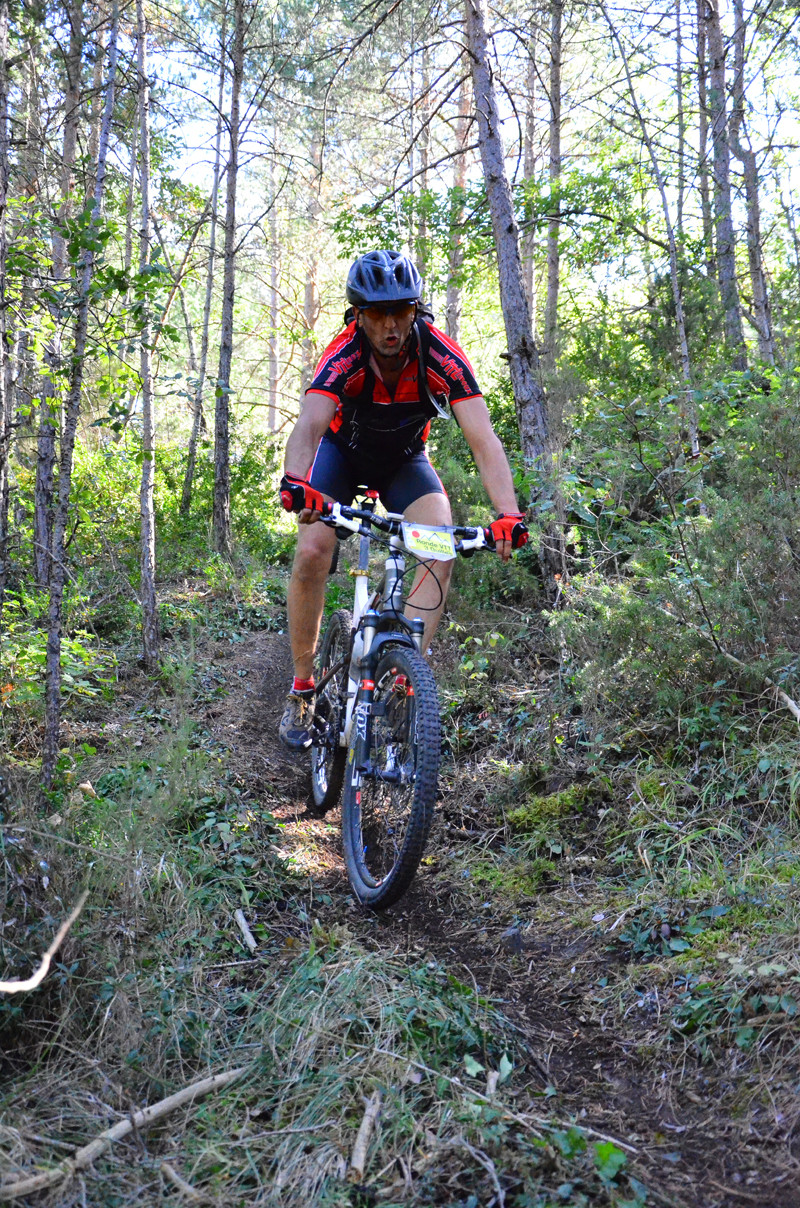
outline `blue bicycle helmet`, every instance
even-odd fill
[[[416,267],[405,254],[390,250],[376,250],[362,255],[354,262],[349,271],[346,288],[346,295],[349,302],[359,307],[377,304],[407,301],[416,303],[422,296],[422,280]]]

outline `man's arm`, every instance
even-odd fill
[[[457,419],[475,460],[482,482],[499,515],[519,512],[511,471],[503,445],[494,431],[485,401],[481,395],[454,404]],[[510,541],[498,541],[497,551],[504,562],[511,557],[512,547]]]
[[[306,477],[313,462],[320,440],[329,426],[336,410],[336,402],[329,396],[310,391],[305,397],[300,415],[287,441],[284,466],[285,473],[301,478]]]
[[[472,452],[484,486],[492,503],[500,514],[519,511],[510,467],[503,445],[494,431],[484,398],[478,396],[456,403],[454,408],[459,424]]]
[[[320,441],[329,426],[336,409],[336,401],[326,395],[315,392],[310,392],[305,395],[300,415],[287,441],[284,464],[284,473],[305,481],[309,473]],[[298,522],[305,525],[318,518],[320,514],[304,508],[298,515]]]

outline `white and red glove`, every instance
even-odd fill
[[[514,513],[503,513],[489,525],[485,531],[487,536],[495,545],[502,541],[507,541],[511,543],[512,549],[519,549],[527,543],[529,538],[529,532],[524,520],[524,513],[518,512]]]
[[[313,511],[322,512],[326,503],[321,493],[309,485],[307,480],[286,473],[280,483],[280,497],[283,508],[288,512],[300,512],[306,509]]]

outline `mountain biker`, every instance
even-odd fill
[[[288,597],[289,632],[295,675],[280,725],[281,740],[292,750],[310,746],[314,704],[313,660],[323,612],[326,579],[337,538],[332,528],[317,523],[323,502],[351,503],[359,485],[377,490],[386,509],[423,524],[451,525],[448,496],[424,449],[432,419],[452,408],[472,452],[483,484],[499,516],[490,526],[502,560],[527,541],[527,529],[518,506],[509,465],[468,360],[460,346],[420,316],[422,281],[413,261],[398,251],[378,250],[361,255],[350,268],[345,292],[353,310],[345,316],[347,325],[324,352],[306,394],[300,416],[287,442],[280,500],[287,511],[297,511],[300,526]],[[425,622],[422,650],[427,650],[437,627],[449,585],[451,562],[439,562],[435,578],[425,566],[418,567],[405,612],[409,617],[421,615]]]

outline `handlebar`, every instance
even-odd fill
[[[376,529],[391,536],[400,536],[405,517],[391,513],[386,516],[376,516],[371,509],[351,507],[338,503],[329,504],[325,503],[319,516],[323,522],[331,527],[341,528],[363,535],[369,535],[371,529]],[[494,550],[496,546],[495,541],[490,529],[476,526],[443,526],[435,526],[453,535],[456,552],[468,556],[480,549]]]

